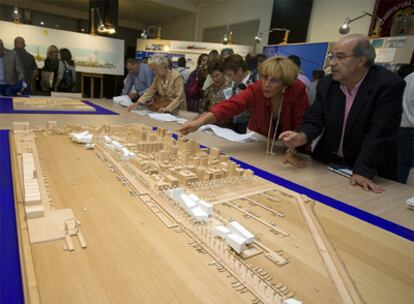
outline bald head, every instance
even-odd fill
[[[20,37],[16,37],[14,41],[14,44],[15,48],[25,48],[25,42],[24,38]]]
[[[364,57],[366,61],[365,62],[365,66],[368,67],[372,66],[374,64],[376,55],[374,47],[371,44],[369,40],[366,35],[357,33],[355,34],[351,34],[343,38],[336,43],[342,46],[345,46],[352,50],[353,55],[356,57]]]
[[[350,34],[346,36],[339,40],[339,42],[345,41],[348,40],[353,40],[358,41],[365,40],[369,41],[366,35],[358,33],[353,33],[355,34]]]

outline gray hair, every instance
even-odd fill
[[[168,58],[163,55],[159,54],[156,54],[149,58],[149,62],[147,63],[150,65],[154,65],[163,68],[169,68],[169,62]]]
[[[372,66],[374,64],[376,56],[375,49],[372,45],[368,39],[360,39],[362,40],[358,40],[356,45],[354,49],[353,50],[353,55],[356,57],[360,57],[364,56],[366,59],[365,66],[368,67]]]

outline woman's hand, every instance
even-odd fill
[[[128,106],[128,112],[130,112],[134,110],[138,107],[138,103],[133,103],[135,104],[130,104],[132,105]]]
[[[211,124],[216,122],[216,118],[215,117],[211,112],[207,112],[202,114],[194,120],[185,123],[182,127],[177,130],[179,132],[183,135],[185,135],[189,133],[197,131],[200,127],[206,124]]]
[[[179,132],[183,135],[184,135],[197,131],[201,125],[200,125],[199,121],[195,120],[194,120],[192,121],[191,121],[184,123],[182,127],[177,130]]]

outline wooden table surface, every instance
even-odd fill
[[[77,185],[81,191],[73,193],[74,198],[69,207],[64,199],[56,201],[56,208],[72,207],[85,227],[85,234],[91,238],[84,255],[79,249],[69,256],[63,251],[61,243],[50,243],[28,246],[24,255],[33,259],[34,270],[24,269],[28,276],[35,274],[37,285],[28,287],[40,290],[41,303],[134,303],[154,301],[158,303],[233,303],[246,301],[241,294],[237,300],[225,285],[225,279],[210,272],[204,259],[173,242],[163,244],[165,228],[152,218],[147,209],[135,204],[126,204],[120,209],[112,203],[117,200],[126,202],[131,199],[126,191],[123,197],[112,197],[117,193],[123,193],[121,185],[113,185],[107,170],[97,173],[107,185],[102,193],[96,192],[100,197],[101,204],[107,206],[103,211],[92,200],[87,212],[81,212],[87,202],[82,202],[81,192],[86,193],[93,188],[93,181],[84,180],[84,186],[77,181],[84,179],[86,172],[78,176],[64,175],[59,169],[60,164],[53,165],[53,158],[58,156],[59,151],[51,149],[47,153],[50,160],[46,165],[52,181],[56,181],[56,189],[63,187],[58,191],[65,191],[65,184]],[[341,257],[355,283],[368,303],[414,303],[414,248],[413,243],[319,203],[315,209],[328,237]],[[282,147],[277,147],[275,156],[265,154],[267,144],[259,142],[238,144],[226,141],[217,137],[200,132],[196,132],[188,136],[203,145],[219,148],[222,152],[278,176],[386,219],[410,229],[414,229],[414,212],[406,208],[405,199],[414,196],[414,188],[380,178],[375,180],[387,190],[381,194],[375,194],[350,185],[347,179],[329,171],[326,167],[306,157],[306,169],[297,169],[281,163]],[[175,130],[181,125],[153,120],[147,117],[127,112],[125,108],[106,100],[92,100],[97,104],[116,112],[121,115],[84,115],[0,114],[0,129],[10,128],[14,121],[27,121],[33,127],[46,125],[47,121],[54,120],[60,124],[89,124],[93,125],[139,123]],[[79,158],[71,154],[87,155],[84,150],[74,146],[72,151],[65,151],[67,160],[75,166]],[[310,260],[308,266],[315,269],[324,279],[328,278],[316,261]],[[188,258],[187,265],[177,265],[181,260],[169,260],[168,255],[178,257],[180,253]],[[194,291],[185,284],[190,280],[194,283],[195,288],[207,297],[195,296]],[[132,264],[139,250],[139,256],[146,259],[145,265]],[[137,214],[145,218],[145,222],[136,221]],[[173,274],[165,281],[166,269]],[[24,218],[20,218],[20,228],[24,230]],[[125,235],[112,234],[114,228]],[[191,117],[192,113],[179,113],[185,117]],[[152,299],[146,297],[151,293],[157,295]],[[87,161],[97,162],[96,156]],[[162,264],[153,264],[157,258]],[[151,243],[151,239],[158,239],[157,243]],[[111,230],[107,225],[109,215]],[[338,303],[337,299],[333,298],[332,303]],[[60,185],[60,179],[67,180]],[[307,284],[313,284],[310,277]],[[177,272],[177,267],[185,271]],[[307,302],[316,302],[316,298]],[[180,289],[181,293],[173,292]]]
[[[376,194],[364,191],[359,187],[350,186],[347,179],[329,171],[327,167],[305,156],[307,168],[299,169],[281,163],[281,157],[285,148],[279,146],[275,149],[276,155],[272,156],[266,154],[266,143],[261,142],[239,143],[230,142],[212,135],[198,131],[188,136],[201,144],[211,147],[217,147],[223,152],[266,171],[313,190],[391,221],[408,228],[414,231],[414,211],[407,209],[405,201],[409,198],[414,196],[414,191],[412,187],[381,178],[374,179],[378,184],[385,188],[385,192],[381,194]],[[158,126],[173,130],[179,129],[180,125],[176,123],[156,121],[148,117],[128,112],[125,107],[121,107],[109,100],[91,100],[96,103],[121,115],[75,115],[57,114],[53,115],[37,114],[0,114],[0,129],[10,128],[14,121],[29,121],[31,126],[45,126],[48,120],[57,120],[59,125],[70,123],[77,124],[90,124],[94,125],[109,124],[142,123],[153,126]],[[187,118],[192,117],[193,113],[180,112],[180,116]]]

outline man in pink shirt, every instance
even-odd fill
[[[310,143],[321,134],[320,139],[312,153],[314,158],[325,163],[334,163],[350,167],[354,171],[349,182],[353,185],[360,185],[365,191],[382,192],[384,189],[371,180],[377,175],[396,180],[397,168],[396,137],[402,113],[402,96],[405,84],[398,76],[382,67],[374,65],[375,57],[375,50],[365,35],[359,34],[352,34],[337,42],[329,58],[332,74],[319,80],[315,100],[311,107],[305,115],[303,122],[298,131],[284,131],[279,138],[291,149]]]

